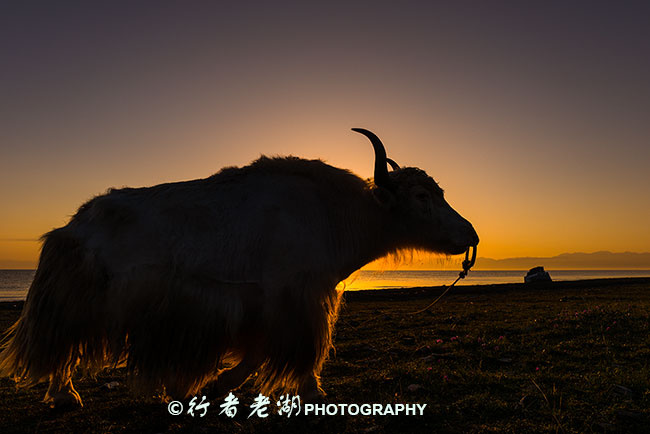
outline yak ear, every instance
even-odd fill
[[[395,195],[392,191],[386,188],[377,186],[372,190],[373,198],[383,207],[389,209],[394,208],[397,202]]]

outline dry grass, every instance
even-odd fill
[[[590,432],[645,432],[650,423],[650,279],[623,279],[558,283],[544,286],[504,285],[456,288],[430,311],[414,316],[409,314],[427,305],[441,288],[355,293],[348,293],[337,328],[336,348],[322,375],[330,403],[427,403],[424,417],[373,417],[367,416],[283,417],[275,414],[277,397],[271,398],[271,415],[268,419],[248,418],[249,406],[257,394],[250,381],[236,394],[241,402],[234,420],[219,414],[221,401],[206,391],[211,404],[205,417],[170,416],[165,405],[152,397],[133,397],[128,391],[121,371],[106,372],[95,379],[75,380],[86,407],[62,414],[51,411],[39,402],[45,392],[45,385],[17,393],[11,381],[0,379],[0,432],[272,432],[297,433],[312,432],[527,432],[579,433]],[[0,307],[0,327],[4,329],[18,317],[20,306],[4,305]],[[99,386],[115,380],[121,385],[108,391]],[[409,385],[421,386],[410,393]]]

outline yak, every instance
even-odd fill
[[[291,157],[261,157],[246,167],[227,167],[207,178],[140,188],[113,189],[84,203],[67,224],[44,235],[38,266],[19,320],[8,330],[0,357],[0,375],[11,375],[19,385],[29,386],[44,381],[50,381],[44,401],[55,407],[83,405],[71,378],[77,370],[88,375],[110,366],[125,366],[132,389],[142,391],[160,391],[164,396],[184,398],[195,394],[209,383],[215,394],[224,395],[242,384],[257,371],[256,387],[268,394],[276,390],[293,391],[306,401],[324,397],[319,375],[332,345],[332,334],[341,301],[337,284],[364,265],[376,259],[404,249],[418,249],[450,255],[461,254],[480,241],[472,225],[447,204],[441,187],[420,168],[400,166],[387,157],[382,141],[369,130],[353,128],[370,139],[375,154],[374,180],[364,180],[347,170],[333,167],[321,161]]]

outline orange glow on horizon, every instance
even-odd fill
[[[585,9],[546,4],[538,8],[478,5],[468,8],[460,2],[416,2],[408,8],[390,1],[369,9],[362,3],[336,7],[301,1],[285,9],[269,2],[252,8],[236,2],[225,8],[217,1],[189,7],[180,2],[151,14],[115,4],[109,13],[52,5],[51,17],[18,3],[7,37],[15,46],[3,64],[0,173],[0,268],[34,268],[40,247],[36,239],[53,228],[63,226],[80,205],[110,187],[141,186],[206,177],[226,166],[244,166],[262,154],[317,158],[366,178],[372,176],[373,152],[366,139],[349,129],[357,126],[374,131],[386,145],[388,155],[402,166],[418,166],[439,182],[450,205],[473,224],[481,239],[477,255],[495,259],[530,256],[547,257],[569,252],[646,252],[650,250],[650,179],[649,82],[647,78],[648,27],[644,15],[625,2]],[[398,268],[452,267],[434,257],[401,264]],[[365,268],[393,267],[381,261]],[[91,32],[86,15],[93,16]]]

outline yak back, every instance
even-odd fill
[[[100,259],[112,273],[122,273],[142,267],[165,267],[203,275],[208,271],[219,279],[234,279],[261,280],[282,278],[279,274],[300,272],[306,274],[332,273],[340,265],[335,257],[345,250],[348,238],[375,204],[368,193],[370,184],[348,171],[330,166],[319,160],[307,160],[294,157],[263,157],[242,168],[228,167],[207,178],[162,184],[150,187],[113,189],[83,204],[66,228]]]

